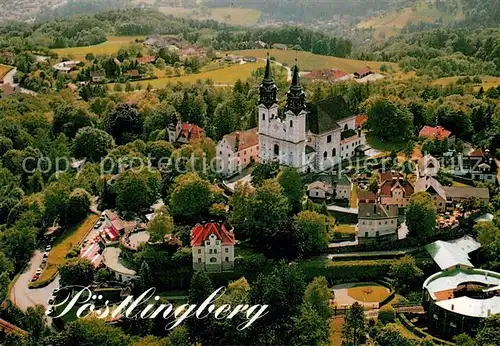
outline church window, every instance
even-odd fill
[[[290,126],[292,129],[293,125],[293,120],[290,120]]]
[[[213,257],[211,259],[210,257],[210,262],[213,263],[217,262],[217,258]]]
[[[336,155],[336,148],[333,148],[332,153],[332,157],[335,157]]]
[[[263,113],[262,116],[262,120],[265,120],[265,113]]]
[[[201,254],[201,249],[198,249],[198,254]]]
[[[214,249],[214,254],[218,253],[217,252],[217,249]]]
[[[326,150],[323,155],[324,159],[327,159],[328,154],[327,154]]]
[[[333,136],[329,135],[327,137],[327,143],[331,143],[332,141],[332,137]]]
[[[274,155],[278,156],[279,154],[279,146],[280,145],[276,144],[274,146]]]

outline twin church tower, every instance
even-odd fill
[[[300,171],[304,171],[313,167],[318,170],[325,170],[356,154],[356,148],[365,144],[365,139],[360,130],[356,128],[356,117],[349,110],[344,98],[339,96],[321,101],[317,104],[306,104],[305,94],[300,84],[298,67],[296,62],[293,68],[291,85],[286,96],[286,105],[283,113],[280,117],[278,110],[277,89],[271,74],[271,62],[268,55],[264,78],[260,86],[260,98],[258,107],[259,161],[264,162],[276,161],[283,165],[296,167]]]

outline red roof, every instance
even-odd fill
[[[196,125],[188,123],[182,123],[181,126],[181,131],[180,136],[187,138],[189,140],[197,139],[201,138],[204,134],[204,130],[200,127]]]
[[[355,124],[356,128],[358,128],[362,126],[368,120],[368,116],[366,115],[358,115],[357,117],[356,115]]]
[[[232,133],[225,136],[227,142],[230,147],[236,152],[255,146],[259,145],[259,137],[257,133],[257,128],[254,128],[246,131],[236,132]]]
[[[136,59],[139,64],[142,64],[151,63],[155,62],[156,58],[155,56],[146,56],[144,57],[138,58]]]
[[[418,136],[422,137],[440,139],[448,138],[451,134],[451,131],[449,131],[440,126],[434,127],[425,125],[420,131]]]
[[[191,246],[203,246],[204,242],[211,234],[215,234],[218,240],[221,240],[223,245],[235,245],[235,237],[233,232],[228,230],[227,229],[225,224],[210,222],[212,223],[201,224],[197,224],[191,231]]]
[[[127,71],[127,75],[132,76],[138,76],[140,75],[138,70],[134,69],[135,70],[129,70]]]
[[[362,75],[368,74],[372,72],[371,69],[367,68],[363,68],[365,69],[362,69],[354,73],[361,76]]]
[[[473,157],[483,157],[484,155],[483,149],[479,148],[475,150],[468,155],[468,156]]]
[[[105,228],[105,232],[109,239],[112,240],[118,239],[119,235],[113,228]]]

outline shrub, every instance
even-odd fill
[[[388,304],[388,305],[383,306],[379,311],[378,317],[381,322],[385,324],[394,322],[395,318],[395,311],[392,305]]]

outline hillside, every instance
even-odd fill
[[[380,71],[381,64],[382,65],[392,66],[394,69],[398,69],[396,64],[377,61],[366,61],[342,58],[313,54],[308,52],[287,50],[289,51],[272,49],[270,50],[248,50],[236,51],[232,53],[244,56],[246,55],[255,56],[259,58],[264,58],[267,56],[267,52],[279,62],[292,66],[296,57],[298,60],[299,66],[302,71],[308,71],[320,69],[339,69],[349,73],[368,67],[375,71]]]
[[[3,22],[13,20],[30,21],[34,21],[37,15],[41,12],[45,10],[49,10],[54,9],[63,5],[68,1],[66,0],[2,0],[0,3],[0,22]]]
[[[359,29],[373,29],[373,38],[376,40],[382,40],[396,35],[400,33],[402,29],[411,24],[422,23],[434,23],[438,22],[443,24],[447,24],[453,21],[464,19],[460,1],[452,11],[449,6],[440,5],[436,3],[429,3],[428,1],[418,0],[414,6],[399,9],[379,16],[371,17],[361,22],[355,27]]]
[[[165,14],[176,16],[174,17],[187,18],[201,20],[213,20],[231,25],[251,26],[256,24],[259,22],[261,15],[261,11],[257,9],[228,7],[222,8],[187,8],[177,7],[159,6],[159,11]]]

